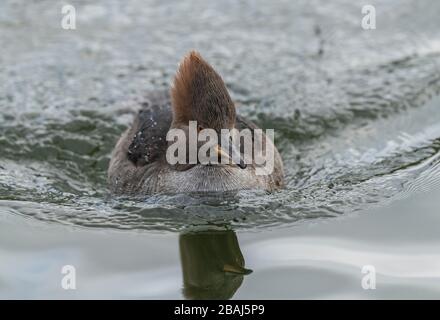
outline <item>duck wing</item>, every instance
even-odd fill
[[[153,94],[147,98],[148,100],[142,103],[142,107],[135,119],[131,131],[131,142],[128,147],[127,158],[137,166],[143,166],[157,161],[160,157],[165,155],[167,147],[166,135],[170,127],[172,119],[171,101],[168,92],[162,92]]]

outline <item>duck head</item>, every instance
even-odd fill
[[[203,59],[197,51],[192,51],[184,57],[180,64],[171,89],[171,99],[173,115],[172,125],[170,129],[181,129],[185,134],[185,140],[187,144],[192,139],[190,135],[190,125],[196,125],[197,134],[206,129],[212,129],[217,133],[218,141],[215,147],[216,156],[229,160],[230,164],[238,166],[243,169],[247,167],[237,147],[232,143],[228,143],[227,149],[222,142],[221,129],[231,130],[235,128],[236,112],[234,104],[220,75]],[[181,170],[187,169],[194,165],[180,164],[175,167]],[[197,140],[197,152],[204,143]]]

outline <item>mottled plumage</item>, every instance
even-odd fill
[[[157,193],[171,193],[211,191],[216,192],[246,189],[262,189],[273,191],[283,185],[283,167],[281,158],[275,147],[275,170],[269,175],[256,175],[254,163],[242,168],[235,164],[204,165],[198,164],[179,166],[171,166],[166,159],[167,144],[166,137],[169,128],[187,128],[189,121],[196,121],[204,128],[210,128],[215,130],[236,128],[240,130],[247,128],[251,131],[259,127],[235,113],[235,107],[220,76],[195,52],[191,52],[181,63],[170,92],[157,92],[148,96],[148,101],[144,102],[132,125],[120,138],[112,154],[108,172],[110,190],[115,194],[124,195],[139,195]]]

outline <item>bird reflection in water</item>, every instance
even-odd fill
[[[231,230],[214,230],[210,231],[192,232],[181,234],[179,238],[179,242],[183,279],[183,294],[186,299],[228,299],[232,297],[243,282],[243,276],[253,271],[245,268],[245,262],[239,246],[236,234]]]

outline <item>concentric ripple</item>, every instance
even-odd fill
[[[60,25],[51,0],[31,3],[26,10],[19,10],[12,0],[0,3],[0,41],[3,45],[0,66],[0,211],[33,219],[86,227],[166,231],[176,231],[186,228],[227,227],[251,229],[282,226],[301,220],[336,216],[384,204],[397,198],[440,187],[440,53],[437,14],[440,4],[433,2],[430,8],[421,8],[414,1],[399,5],[400,10],[385,5],[377,12],[390,18],[373,34],[359,28],[359,3],[343,0],[317,6],[307,2],[274,4],[263,1],[258,6],[237,2],[211,7],[197,0],[190,4],[177,1],[173,4],[153,3],[147,7],[135,0],[120,8],[117,1],[99,1],[81,6],[77,31],[70,33],[54,27]],[[192,47],[198,49],[223,75],[241,114],[248,116],[264,128],[275,128],[277,145],[281,152],[286,168],[286,188],[273,194],[246,190],[235,194],[183,195],[160,195],[135,199],[112,198],[107,192],[106,172],[112,148],[149,91],[167,89],[179,58]],[[188,21],[189,6],[199,8],[200,13]],[[418,13],[411,24],[406,24],[408,12]]]

